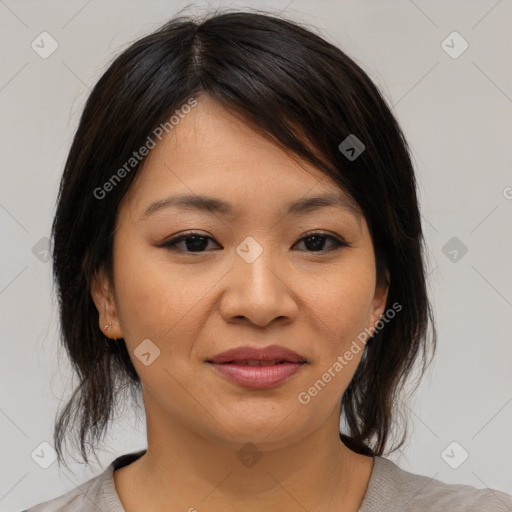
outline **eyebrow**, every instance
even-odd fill
[[[200,195],[175,195],[150,203],[140,217],[140,220],[144,220],[154,213],[162,209],[171,207],[202,211],[208,213],[217,214],[234,217],[237,213],[231,204],[221,199]],[[291,202],[286,205],[286,214],[295,216],[326,207],[334,207],[347,210],[357,217],[362,214],[360,208],[351,200],[334,193],[329,193],[321,195],[306,197]]]

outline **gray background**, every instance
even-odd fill
[[[422,212],[429,255],[429,281],[438,325],[439,349],[433,365],[409,405],[412,429],[409,444],[389,457],[405,469],[448,482],[495,488],[512,494],[512,351],[511,334],[512,286],[511,65],[510,0],[460,1],[298,1],[292,2],[208,3],[214,5],[282,10],[286,16],[315,25],[327,39],[341,47],[366,70],[387,97],[410,143],[418,174]],[[50,444],[55,413],[74,385],[65,353],[57,344],[58,324],[49,262],[45,260],[45,237],[49,236],[60,175],[86,96],[113,56],[137,38],[154,29],[188,3],[163,1],[30,1],[0,0],[0,76],[1,148],[0,231],[2,242],[0,257],[1,366],[2,394],[0,404],[0,509],[6,512],[18,512],[24,507],[55,497],[97,474],[118,455],[145,447],[145,429],[128,410],[117,422],[101,455],[102,466],[71,465],[75,474],[59,471],[56,462],[44,470],[40,465],[51,460]],[[56,51],[44,60],[30,45],[45,30],[59,43]],[[456,59],[445,51],[447,43],[452,53],[461,49],[461,40],[446,37],[456,30],[470,46]],[[197,2],[187,12],[204,12],[207,2]],[[464,450],[470,455],[461,465]]]

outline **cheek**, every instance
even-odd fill
[[[310,304],[319,320],[316,324],[322,328],[322,343],[316,351],[316,364],[312,367],[314,375],[306,392],[307,396],[314,397],[315,393],[323,397],[318,400],[317,407],[326,407],[336,403],[351,381],[363,354],[367,335],[364,331],[370,326],[375,283],[370,259],[361,254],[342,267],[326,281],[323,290],[319,289],[311,298]]]
[[[201,287],[198,283],[188,280],[174,269],[161,261],[161,255],[153,248],[149,250],[125,239],[120,235],[114,248],[116,294],[118,315],[126,334],[125,339],[128,344],[132,346],[147,338],[152,339],[159,345],[165,334],[170,332],[201,297]]]
[[[322,293],[314,294],[310,303],[318,320],[317,325],[323,330],[319,338],[323,341],[316,348],[312,375],[298,397],[299,402],[315,409],[320,417],[326,414],[334,407],[338,407],[340,398],[350,383],[363,354],[366,340],[361,336],[369,324],[374,282],[366,272],[357,273],[354,265],[352,273],[334,276],[325,287]]]
[[[209,315],[208,298],[225,269],[201,272],[197,265],[171,264],[164,249],[156,249],[145,244],[129,243],[120,235],[114,250],[117,309],[122,326],[126,343],[132,355],[143,340],[150,339],[161,352],[161,362],[175,366],[179,360],[189,357],[194,345],[191,341],[197,337],[203,323],[202,318]]]
[[[375,277],[373,272],[369,271],[367,266],[361,261],[355,264],[341,268],[339,272],[333,273],[322,289],[315,293],[309,302],[315,307],[315,311],[330,329],[337,336],[341,343],[358,334],[367,327],[371,319],[372,304],[375,288]]]

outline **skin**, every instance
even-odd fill
[[[103,273],[99,271],[90,291],[100,315],[99,326],[110,338],[124,338],[141,381],[147,421],[148,451],[144,457],[114,472],[115,487],[126,511],[160,512],[173,510],[218,512],[275,510],[290,511],[357,510],[364,497],[374,459],[351,452],[339,439],[340,400],[356,369],[363,351],[355,355],[307,405],[298,401],[298,394],[307,390],[343,355],[361,332],[375,326],[384,310],[389,286],[377,279],[373,245],[365,218],[348,207],[321,207],[296,216],[285,214],[286,203],[331,191],[350,200],[336,184],[315,168],[292,157],[207,96],[199,96],[197,105],[151,151],[119,208],[114,241],[114,282],[110,284]],[[297,352],[309,361],[290,380],[265,390],[248,389],[227,380],[204,361],[216,354],[243,345],[262,347],[276,343]],[[139,218],[150,203],[178,193],[208,195],[231,202],[237,213],[233,216],[174,207],[164,208],[143,219]],[[198,251],[192,243],[180,242],[175,250],[159,246],[170,237],[188,230],[212,238]],[[238,255],[235,249],[250,235],[264,251],[251,264]],[[133,354],[142,341],[150,338],[161,354],[147,366]],[[254,443],[261,458],[249,468],[237,456],[246,443]],[[323,232],[318,251],[307,236],[312,230]],[[337,248],[331,236],[345,240],[350,246]]]

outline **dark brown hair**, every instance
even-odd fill
[[[434,354],[435,330],[426,288],[423,241],[415,178],[408,145],[387,103],[368,75],[344,52],[305,26],[266,13],[223,11],[198,18],[179,16],[131,45],[114,60],[96,84],[88,98],[65,165],[52,230],[54,279],[58,290],[62,341],[80,382],[55,422],[54,443],[61,464],[63,441],[74,426],[82,457],[87,462],[87,448],[98,446],[118,404],[121,390],[130,389],[133,398],[140,398],[141,383],[122,339],[112,348],[98,327],[99,317],[90,292],[92,277],[102,267],[112,283],[112,244],[119,204],[140,168],[140,162],[100,200],[95,193],[146,142],[149,135],[193,95],[208,94],[295,157],[304,159],[332,178],[361,207],[369,227],[376,256],[378,278],[383,280],[389,271],[390,283],[387,304],[399,303],[403,309],[368,341],[358,368],[342,399],[342,414],[348,432],[339,435],[345,444],[358,453],[381,455],[387,447],[397,418],[399,393],[417,360],[425,371],[430,348]],[[352,133],[366,146],[358,157],[350,161],[338,147]],[[405,441],[405,428],[397,448]],[[426,334],[431,324],[432,336]]]

